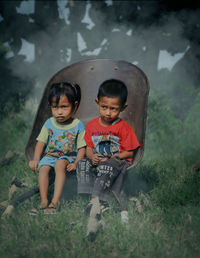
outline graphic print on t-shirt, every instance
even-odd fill
[[[111,156],[115,154],[116,153],[120,152],[119,137],[111,135],[93,135],[92,138],[93,143],[95,147],[94,150],[94,152],[99,153],[104,157],[106,153],[107,154]]]
[[[64,131],[62,135],[54,135],[52,130],[50,128],[49,130],[49,144],[48,148],[47,153],[54,153],[54,151],[57,156],[67,155],[65,154],[74,153],[76,150],[76,132],[74,131],[70,131],[68,130]]]

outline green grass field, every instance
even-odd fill
[[[134,170],[129,171],[124,189],[127,195],[129,210],[129,224],[125,226],[121,224],[119,211],[116,202],[111,202],[111,210],[104,215],[105,227],[98,234],[94,242],[90,242],[86,237],[86,228],[88,217],[83,211],[89,199],[79,196],[75,197],[71,202],[62,201],[61,211],[55,215],[46,215],[30,216],[29,212],[32,207],[38,207],[40,196],[36,195],[22,203],[15,209],[10,217],[1,218],[1,224],[0,257],[4,258],[13,257],[118,257],[200,257],[200,172],[192,168],[193,164],[199,161],[199,144],[200,140],[199,129],[200,121],[199,114],[199,95],[197,100],[188,112],[184,120],[177,119],[170,110],[166,113],[165,105],[155,106],[153,98],[150,99],[147,126],[145,153],[143,159]],[[3,147],[0,151],[1,159],[0,203],[8,199],[8,190],[13,176],[17,176],[21,181],[29,185],[28,189],[37,185],[37,176],[29,168],[23,153],[31,126],[32,120],[27,113],[24,111],[14,116],[5,118],[0,129],[1,143]],[[142,207],[142,211],[138,213],[137,204],[129,199],[136,196]],[[25,189],[14,194],[13,199],[20,195]],[[11,150],[10,158],[5,158],[7,152]],[[1,208],[2,215],[5,208]],[[191,121],[196,121],[192,125]]]
[[[135,203],[129,200],[129,223],[126,227],[120,223],[120,215],[115,202],[111,203],[111,210],[104,215],[105,227],[98,234],[94,242],[89,242],[86,237],[86,227],[88,218],[84,213],[84,208],[87,203],[87,198],[76,197],[73,201],[67,203],[63,201],[61,211],[55,215],[48,215],[40,214],[37,216],[30,216],[29,212],[32,207],[39,205],[39,196],[37,195],[26,201],[18,206],[9,218],[1,219],[1,250],[0,257],[199,257],[200,253],[200,208],[198,203],[194,201],[193,203],[183,198],[185,203],[181,205],[178,196],[175,203],[175,196],[173,201],[169,199],[170,204],[166,205],[170,192],[166,192],[164,196],[159,197],[161,190],[159,184],[148,194],[140,193],[137,197],[142,206],[142,212],[139,213]],[[7,174],[11,177],[16,174],[27,177],[29,172],[33,182],[35,180],[27,166],[24,158],[17,158],[12,164],[3,166],[2,170],[3,174],[1,186],[2,200],[7,199],[8,185],[6,182]]]

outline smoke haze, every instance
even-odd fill
[[[2,41],[10,47],[10,51],[7,56],[13,74],[23,79],[29,80],[34,89],[26,100],[26,107],[35,112],[43,91],[47,83],[54,74],[64,67],[76,62],[92,58],[109,58],[117,60],[123,60],[133,63],[143,70],[150,82],[150,96],[149,101],[150,105],[155,102],[159,105],[158,99],[162,97],[168,101],[168,105],[178,119],[185,119],[190,109],[197,100],[197,94],[199,90],[199,74],[200,52],[199,47],[200,31],[200,8],[182,8],[164,8],[162,3],[154,1],[124,1],[69,1],[33,1],[29,7],[25,6],[25,0],[15,7],[15,11],[19,16],[19,29],[26,24],[28,33],[19,33],[17,44],[12,38]],[[0,24],[7,18],[0,11]],[[149,125],[153,124],[152,118],[149,116]],[[25,21],[24,25],[20,21]],[[11,29],[8,25],[7,30]]]

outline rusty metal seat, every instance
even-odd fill
[[[149,90],[149,86],[147,78],[143,71],[136,66],[125,61],[119,61],[108,59],[95,59],[93,60],[88,60],[79,62],[66,67],[55,74],[49,81],[45,89],[38,108],[30,135],[25,150],[25,155],[28,161],[33,158],[34,148],[36,143],[36,139],[46,119],[51,116],[51,111],[48,105],[48,93],[52,83],[63,82],[75,82],[80,85],[82,96],[80,105],[76,114],[76,117],[80,119],[85,125],[90,120],[98,115],[98,110],[94,101],[97,95],[99,85],[103,82],[109,79],[118,79],[124,82],[128,89],[128,107],[120,115],[124,120],[132,126],[136,134],[141,145],[135,156],[132,164],[129,169],[137,164],[142,158],[144,150],[145,130],[147,111],[147,103]],[[66,180],[62,195],[63,199],[68,200],[77,195],[76,188],[76,178],[74,173],[74,176],[69,175],[67,180]],[[118,193],[117,200],[122,196]],[[120,206],[123,202],[120,199]]]
[[[110,79],[118,79],[122,81],[127,85],[128,91],[128,107],[125,111],[121,113],[121,117],[132,126],[138,138],[141,145],[135,157],[131,167],[136,165],[142,158],[144,150],[145,130],[147,111],[147,103],[149,90],[149,86],[147,78],[143,71],[136,66],[125,61],[119,61],[108,59],[96,59],[92,60],[88,60],[79,62],[66,67],[55,74],[48,82],[41,99],[33,125],[31,133],[26,146],[25,153],[27,160],[31,160],[33,157],[34,148],[36,143],[36,138],[38,135],[43,124],[50,115],[51,117],[51,111],[48,105],[48,93],[52,83],[61,82],[75,82],[80,85],[82,93],[82,99],[76,115],[85,125],[90,120],[98,115],[98,111],[96,107],[95,100],[99,86],[104,81]]]

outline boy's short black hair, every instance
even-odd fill
[[[119,98],[121,106],[124,106],[126,102],[128,94],[128,91],[126,86],[122,81],[114,79],[110,79],[105,81],[100,85],[97,96],[97,97],[99,101],[101,97],[108,97],[112,98],[115,97]]]

